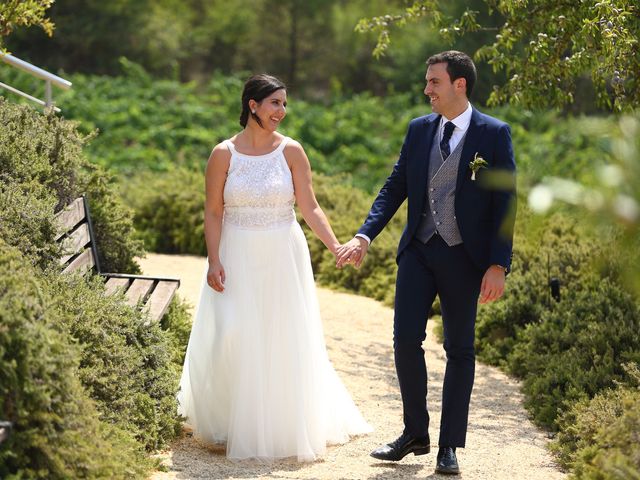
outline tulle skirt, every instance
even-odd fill
[[[208,442],[226,442],[227,457],[235,459],[270,459],[294,457],[301,461],[309,461],[324,453],[327,444],[345,443],[350,436],[371,431],[337,375],[327,356],[307,243],[299,224],[295,222],[274,229],[248,230],[225,224],[222,230],[220,257],[226,273],[225,292],[217,293],[207,285],[205,269],[200,298],[189,342],[178,395],[179,411],[193,428],[196,436]]]

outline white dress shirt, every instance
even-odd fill
[[[449,120],[456,126],[449,141],[450,152],[453,152],[466,133],[470,124],[472,112],[472,107],[469,102],[466,110],[453,119],[448,119],[442,114],[439,127],[439,139],[442,139],[444,132],[444,126]]]

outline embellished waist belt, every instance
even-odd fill
[[[281,207],[262,207],[245,206],[241,207],[225,207],[224,212],[223,223],[246,229],[270,229],[285,226],[296,220],[294,210],[291,206]]]

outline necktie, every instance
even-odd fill
[[[449,142],[451,138],[453,132],[456,126],[451,122],[449,121],[444,124],[444,132],[440,144],[440,148],[442,155],[443,159],[447,159],[450,154],[450,149]]]

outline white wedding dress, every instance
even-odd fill
[[[194,429],[195,435],[208,442],[226,442],[227,457],[234,459],[270,459],[294,457],[301,461],[309,461],[324,453],[327,444],[345,443],[351,435],[371,432],[327,357],[307,242],[293,211],[294,192],[291,174],[283,153],[288,137],[275,150],[267,155],[251,156],[237,152],[230,141],[225,141],[232,155],[224,192],[224,216],[219,253],[226,275],[224,293],[215,292],[206,282],[206,270],[186,355],[178,397],[180,413]]]

